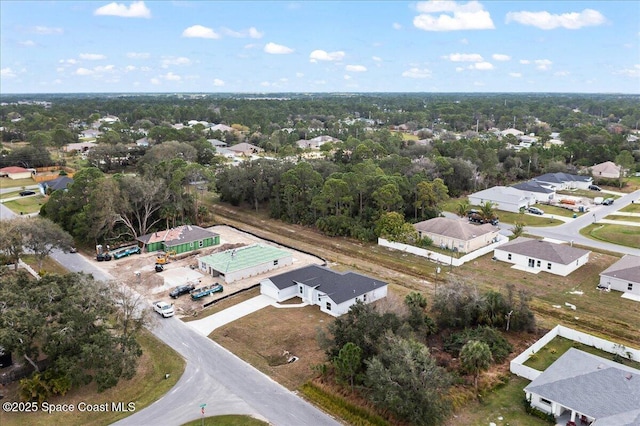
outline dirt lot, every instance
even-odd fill
[[[151,300],[171,300],[168,293],[176,286],[191,282],[197,283],[197,287],[208,286],[218,282],[224,286],[224,292],[216,293],[194,302],[186,295],[173,301],[178,316],[192,316],[203,308],[204,304],[257,284],[263,278],[295,269],[311,264],[323,264],[320,258],[269,242],[249,234],[224,225],[208,228],[220,235],[220,245],[180,255],[165,265],[165,270],[159,273],[155,272],[155,261],[157,253],[145,253],[107,262],[92,261],[98,266],[113,275],[120,281],[134,288]],[[219,277],[213,277],[197,269],[197,257],[256,243],[287,249],[293,253],[293,264],[266,273],[227,284]]]

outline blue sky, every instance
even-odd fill
[[[523,92],[640,93],[640,1],[426,1],[422,2],[382,1],[284,1],[280,2],[218,1],[138,1],[134,2],[50,1],[45,2],[1,0],[0,5],[0,93],[151,92]]]

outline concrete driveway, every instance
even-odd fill
[[[250,314],[273,304],[275,300],[265,295],[260,295],[235,305],[220,312],[210,315],[206,318],[186,323],[202,336],[207,336],[217,328],[232,322],[242,317]]]

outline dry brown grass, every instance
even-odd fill
[[[299,308],[277,308],[269,306],[214,331],[209,337],[289,389],[295,390],[314,376],[312,367],[325,361],[325,353],[319,346],[316,337],[318,328],[324,329],[333,321],[332,317],[321,312],[317,306],[307,306]],[[298,356],[298,361],[291,363],[287,363],[288,356]]]

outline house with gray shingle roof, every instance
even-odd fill
[[[640,295],[640,257],[631,255],[625,255],[618,261],[604,271],[600,273],[600,286],[631,294]]]
[[[556,190],[547,185],[541,183],[534,180],[530,180],[528,181],[515,184],[510,187],[520,190],[524,192],[530,199],[534,199],[540,203],[547,203],[555,198]]]
[[[635,369],[576,349],[571,348],[559,358],[524,389],[527,398],[532,406],[544,412],[558,416],[569,414],[574,424],[589,424],[593,426],[631,426],[640,424],[640,370]]]
[[[220,236],[216,233],[198,226],[190,225],[185,225],[170,229],[151,233],[138,237],[137,240],[143,243],[143,249],[149,252],[160,251],[166,251],[164,252],[174,251],[178,254],[220,244]]]
[[[488,223],[480,225],[471,223],[465,219],[454,219],[442,217],[438,217],[420,222],[413,225],[421,239],[426,237],[432,240],[434,246],[446,248],[463,253],[468,253],[496,242],[500,229]]]
[[[325,267],[317,265],[311,265],[291,271],[265,279],[260,282],[262,294],[269,296],[279,302],[298,296],[305,302],[320,306],[321,311],[336,317],[348,312],[351,306],[360,301],[364,303],[370,303],[385,297],[387,293],[387,283],[364,275],[352,272],[337,272]]]
[[[493,250],[494,256],[496,260],[502,261],[514,264],[514,267],[530,272],[537,273],[543,271],[557,275],[566,276],[588,262],[590,251],[577,248],[564,244],[553,243],[545,241],[522,237],[519,237]]]
[[[579,189],[587,189],[593,182],[592,176],[585,176],[566,174],[568,173],[557,172],[559,173],[548,173],[534,178],[533,180],[556,189],[556,190]]]

